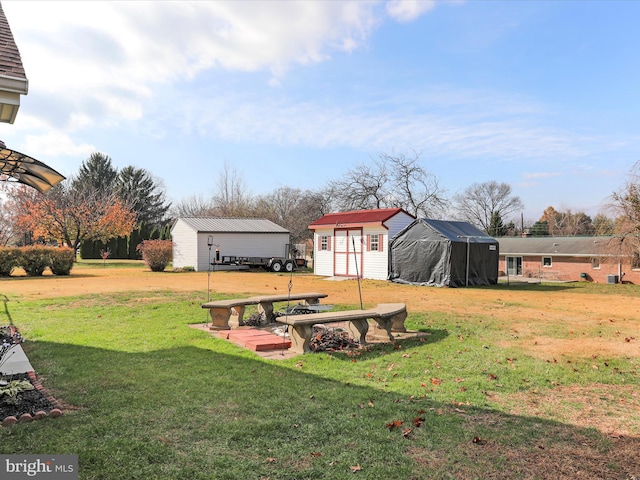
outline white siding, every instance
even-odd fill
[[[326,235],[332,237],[333,235],[333,229],[327,229],[323,230],[319,229],[314,233],[314,256],[313,258],[314,274],[321,276],[333,276],[334,268],[333,262],[334,262],[333,256],[334,242],[333,237],[331,242],[331,249],[328,251],[321,251],[318,249],[319,237]]]
[[[218,233],[213,235],[213,241],[220,247],[213,247],[220,249],[220,256],[253,257],[283,257],[286,253],[286,246],[289,241],[289,235],[282,233]]]
[[[197,267],[198,248],[197,243],[197,233],[188,225],[184,222],[178,219],[173,227],[171,231],[171,235],[173,243],[173,258],[172,262],[173,268],[181,268],[187,266]]]
[[[386,280],[388,276],[388,248],[389,236],[388,231],[383,227],[378,226],[374,227],[365,227],[363,231],[363,254],[362,277],[369,279]],[[367,235],[377,234],[380,235],[382,249],[377,251],[367,251]]]

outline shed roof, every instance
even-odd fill
[[[416,218],[401,208],[386,208],[382,209],[357,210],[353,211],[329,213],[312,222],[308,227],[312,229],[323,226],[333,226],[350,224],[383,223],[400,213],[404,213],[412,218]]]
[[[500,248],[500,255],[519,255],[523,256],[530,255],[568,256],[579,257],[586,257],[601,256],[606,253],[608,247],[612,242],[619,241],[619,237],[603,236],[592,236],[588,237],[503,237],[498,239]]]
[[[221,218],[181,217],[176,221],[182,221],[199,233],[284,233],[289,234],[288,230],[267,219],[243,218]]]

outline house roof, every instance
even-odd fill
[[[237,218],[220,218],[180,217],[176,221],[182,221],[199,233],[284,233],[289,234],[288,230],[267,219]]]
[[[20,95],[26,95],[28,92],[28,83],[20,54],[12,33],[7,19],[0,4],[0,122],[13,124],[20,106]]]
[[[522,256],[533,255],[565,256],[580,257],[588,257],[601,256],[607,253],[607,247],[613,242],[619,241],[619,237],[601,236],[593,236],[589,237],[503,237],[498,239],[500,251],[500,255],[518,255]]]
[[[323,216],[313,222],[309,226],[309,230],[323,226],[334,226],[373,223],[383,223],[400,213],[403,213],[413,218],[416,218],[401,208],[386,208],[382,209],[375,209],[330,213]]]
[[[19,51],[13,36],[8,21],[0,4],[0,75],[26,80],[26,76]]]

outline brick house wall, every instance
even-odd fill
[[[551,256],[552,260],[551,266],[543,266],[542,255],[522,256],[522,278],[539,278],[543,280],[570,281],[590,281],[596,283],[607,283],[607,275],[619,275],[619,270],[623,273],[621,281],[625,283],[640,284],[640,269],[632,269],[629,261],[622,263],[620,267],[616,261],[604,261],[597,267],[592,266],[591,258],[579,257],[567,257]],[[499,264],[499,276],[506,275],[506,264],[505,256],[501,254]]]

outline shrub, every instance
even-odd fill
[[[20,250],[14,247],[0,247],[0,276],[10,276],[14,268],[20,266],[22,261],[21,256]]]
[[[68,247],[62,247],[60,248],[54,248],[50,249],[50,261],[49,266],[54,275],[69,275],[75,261],[75,253],[73,249]]]
[[[141,252],[143,260],[150,269],[157,272],[164,271],[171,260],[173,244],[171,240],[158,240],[145,240],[137,246],[137,250]]]
[[[21,264],[28,276],[42,276],[43,272],[49,265],[49,249],[37,246],[29,246],[25,247],[21,247],[20,249],[22,256],[22,260]]]

